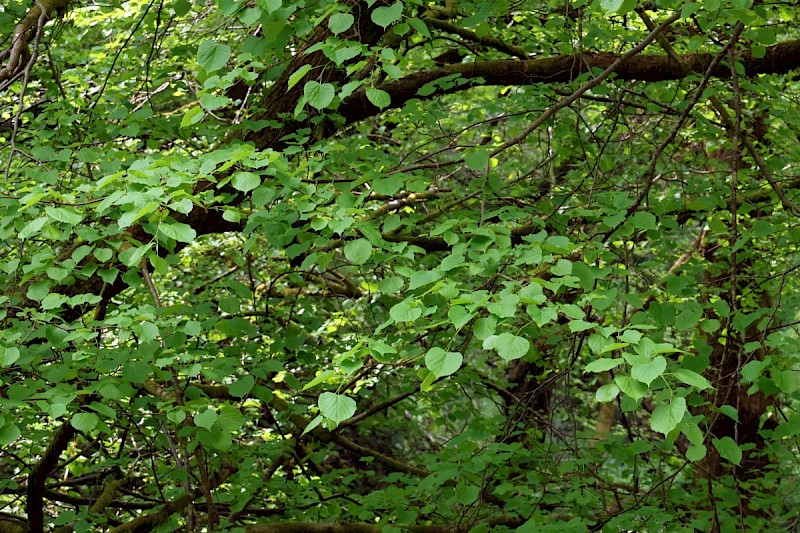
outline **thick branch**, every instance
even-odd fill
[[[568,82],[593,69],[606,69],[622,56],[616,54],[600,53],[588,53],[522,61],[514,60],[500,60],[448,65],[438,69],[414,73],[399,80],[384,83],[379,88],[391,94],[391,108],[401,107],[411,98],[427,98],[479,86],[519,86]],[[712,53],[680,55],[681,63],[677,63],[667,55],[640,55],[630,58],[615,71],[616,79],[652,82],[682,79],[693,73],[707,73],[714,57]],[[749,51],[740,56],[746,77],[761,74],[783,74],[800,67],[800,39],[769,46],[763,58],[754,58]],[[365,91],[359,91],[347,98],[338,109],[349,123],[375,116],[383,112],[368,100]],[[455,85],[446,90],[439,89],[430,95],[420,96],[417,91],[426,84],[453,74],[459,74],[468,79],[483,78],[479,83]],[[729,78],[732,72],[727,64],[721,63],[710,69],[710,77]]]
[[[45,481],[57,463],[59,457],[76,433],[69,421],[65,421],[55,432],[41,459],[32,469],[28,479],[26,506],[26,511],[28,518],[28,532],[33,533],[42,533],[44,529],[44,507]]]

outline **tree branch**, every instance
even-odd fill
[[[68,420],[63,422],[53,435],[51,440],[40,460],[32,469],[28,479],[26,505],[26,511],[28,518],[28,532],[33,533],[44,533],[44,507],[45,481],[55,466],[61,454],[67,447],[76,432]]]
[[[166,523],[170,516],[175,513],[180,512],[196,499],[202,496],[204,492],[203,488],[198,488],[167,503],[166,505],[156,512],[138,517],[131,521],[112,529],[109,533],[147,533],[154,530],[157,527]],[[229,478],[233,474],[238,470],[235,466],[227,464],[223,464],[218,473],[211,481],[211,488],[215,489]]]
[[[606,69],[619,59],[622,55],[606,53],[587,53],[529,60],[500,60],[454,64],[432,70],[413,73],[399,80],[383,83],[378,87],[391,95],[390,108],[399,108],[412,98],[424,99],[480,86],[521,86],[570,82],[593,69]],[[682,79],[694,73],[708,73],[710,77],[728,79],[731,75],[729,66],[721,62],[711,68],[715,55],[708,53],[693,54],[680,55],[681,63],[675,61],[667,55],[642,54],[628,59],[615,71],[616,79],[623,80],[652,82]],[[769,46],[764,57],[756,58],[748,51],[738,55],[744,67],[745,76],[751,77],[760,74],[784,74],[800,67],[800,39]],[[366,91],[358,91],[343,101],[339,111],[349,124],[384,112],[367,100]],[[438,90],[428,95],[419,95],[417,91],[425,85],[436,80],[454,74],[460,74],[466,79],[482,78],[480,82],[473,82]]]

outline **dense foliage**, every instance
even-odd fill
[[[798,447],[800,394],[799,282],[800,34],[796,2],[738,0],[527,0],[316,0],[9,0],[0,7],[0,489],[0,532],[85,531],[377,532],[506,531],[715,531],[791,529],[800,518]]]

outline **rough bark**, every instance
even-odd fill
[[[399,108],[412,98],[430,98],[479,86],[521,86],[570,82],[579,76],[594,69],[606,69],[621,55],[606,53],[587,53],[529,60],[500,60],[448,65],[438,69],[416,72],[399,80],[383,83],[378,87],[390,94],[392,101],[390,108]],[[616,79],[633,81],[652,82],[683,79],[695,73],[706,73],[713,59],[713,54],[700,53],[680,56],[682,63],[678,63],[665,54],[659,55],[640,54],[629,59],[615,71]],[[764,57],[756,58],[749,52],[738,56],[744,67],[745,76],[750,77],[762,74],[785,74],[800,67],[800,39],[769,46]],[[338,110],[348,123],[360,121],[383,112],[367,100],[366,91],[358,91],[346,99]],[[460,74],[467,79],[476,79],[474,83],[453,86],[446,90],[440,89],[427,96],[417,95],[419,89],[428,83],[453,74]],[[727,79],[731,76],[730,66],[721,62],[709,71],[712,77]]]

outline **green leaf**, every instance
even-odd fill
[[[384,28],[384,29],[402,18],[403,4],[400,0],[395,3],[388,7],[384,6],[376,8],[371,15],[371,20],[376,24]]]
[[[125,266],[132,267],[137,267],[144,256],[148,252],[152,246],[152,242],[139,247],[129,247],[119,254],[119,259]]]
[[[106,248],[97,248],[93,250],[93,254],[96,259],[101,262],[106,262],[110,260],[113,256],[113,250]]]
[[[33,300],[40,301],[46,297],[49,293],[50,289],[50,283],[46,280],[45,280],[29,285],[26,295],[29,299]]]
[[[20,239],[27,239],[39,233],[44,226],[48,219],[47,217],[39,217],[26,224],[23,228],[16,236]]]
[[[410,277],[408,289],[411,290],[430,284],[442,278],[442,273],[435,271],[429,271],[426,270],[414,272]]]
[[[213,408],[209,407],[204,410],[196,414],[193,419],[196,426],[204,428],[210,430],[218,418],[217,412]]]
[[[0,366],[9,366],[16,362],[19,358],[21,354],[19,348],[11,346],[13,347],[0,347]]]
[[[335,89],[333,85],[329,83],[320,83],[314,80],[306,82],[304,89],[304,95],[307,103],[320,111],[330,105],[334,98],[335,94]]]
[[[431,36],[429,29],[423,20],[416,18],[412,18],[408,21],[411,27],[424,38],[429,39]]]
[[[527,339],[506,332],[499,335],[493,335],[484,340],[483,345],[484,349],[495,349],[500,357],[507,361],[518,359],[526,355],[530,348],[530,343]]]
[[[637,400],[647,395],[649,391],[646,385],[628,376],[620,375],[616,375],[614,381],[619,387],[622,392],[633,399]]]
[[[596,394],[596,400],[599,402],[607,402],[611,401],[616,398],[620,391],[619,387],[614,383],[613,383],[603,385],[597,389]]]
[[[199,98],[199,102],[206,110],[211,111],[227,106],[232,100],[226,96],[219,95],[215,95],[204,93]]]
[[[396,322],[413,322],[421,316],[422,310],[418,307],[409,305],[409,303],[404,301],[393,306],[390,310],[390,317]]]
[[[310,422],[308,424],[303,431],[301,436],[306,434],[312,431],[323,422],[324,418],[322,415],[319,415]]]
[[[484,148],[478,148],[465,153],[464,160],[467,167],[477,172],[485,172],[489,159],[489,152]]]
[[[132,383],[144,383],[150,376],[150,365],[142,361],[135,362],[130,362],[123,365],[122,374],[123,378]]]
[[[205,116],[205,112],[202,107],[198,106],[190,107],[181,119],[180,127],[183,128],[193,125],[201,121],[204,116]]]
[[[656,407],[651,416],[650,425],[653,430],[664,434],[665,436],[675,429],[687,412],[685,399],[681,397],[675,397],[670,403]]]
[[[743,456],[741,448],[737,444],[732,438],[727,436],[720,439],[716,438],[712,439],[712,443],[719,453],[720,456],[736,465],[740,465]]]
[[[251,172],[240,171],[233,174],[231,182],[234,188],[245,193],[255,189],[261,185],[261,176]]]
[[[217,43],[211,40],[207,40],[202,42],[198,48],[197,59],[199,65],[208,73],[210,73],[220,69],[226,65],[231,55],[231,48],[226,45]]]
[[[7,446],[13,443],[21,436],[21,432],[18,426],[12,423],[5,423],[0,429],[0,446]]]
[[[707,451],[705,445],[692,445],[687,449],[686,453],[686,457],[689,461],[696,462],[701,460],[706,457]]]
[[[192,227],[186,224],[178,222],[165,222],[159,225],[158,230],[160,233],[179,242],[192,243],[196,238],[196,232]]]
[[[601,7],[608,13],[615,13],[621,15],[623,15],[635,9],[637,5],[637,0],[600,0]]]
[[[461,366],[463,361],[463,357],[461,353],[457,352],[446,352],[442,348],[434,347],[426,355],[425,359],[426,367],[439,378],[450,375],[457,371]]]
[[[347,260],[356,265],[361,265],[367,262],[371,256],[373,251],[372,244],[366,239],[362,238],[348,242],[344,247],[344,254]]]
[[[307,390],[312,388],[324,382],[329,378],[335,375],[335,371],[330,369],[322,372],[307,384],[303,386],[302,390]]]
[[[584,372],[588,373],[592,373],[603,372],[615,368],[621,364],[624,363],[624,359],[609,359],[605,358],[593,361],[585,366]]]
[[[287,91],[297,84],[312,68],[312,66],[308,64],[304,64],[296,71],[289,77]]]
[[[456,330],[459,330],[465,326],[471,320],[475,317],[475,313],[469,313],[463,306],[452,306],[448,311],[447,317],[448,316]]]
[[[649,212],[645,211],[638,211],[631,217],[631,221],[634,226],[637,230],[649,230],[657,228],[657,220],[656,216]]]
[[[684,383],[692,386],[699,390],[705,390],[712,387],[711,386],[710,382],[703,376],[693,371],[686,369],[679,369],[673,374],[677,379]]]
[[[246,397],[254,387],[255,383],[254,377],[250,375],[246,375],[230,385],[229,390],[230,395],[235,397],[242,398]]]
[[[738,423],[739,421],[739,415],[737,410],[734,406],[730,405],[723,405],[718,408],[719,412],[720,412]]]
[[[369,101],[378,108],[383,109],[387,107],[391,104],[391,99],[389,93],[383,90],[371,87],[366,90],[366,95]]]
[[[335,36],[349,29],[353,24],[355,19],[350,13],[335,13],[329,18],[328,23],[330,29]]]
[[[75,413],[70,420],[71,425],[77,430],[83,432],[88,432],[94,429],[97,425],[99,421],[99,417],[95,414],[91,413]]]
[[[463,505],[469,505],[476,501],[480,495],[481,491],[481,487],[477,485],[467,485],[459,484],[456,488],[455,492],[457,501]]]
[[[72,208],[58,207],[53,207],[49,206],[44,209],[48,216],[54,220],[72,225],[78,225],[83,219],[82,215]]]
[[[331,420],[338,425],[340,423],[352,417],[356,410],[356,401],[349,397],[329,392],[325,392],[320,394],[318,401],[320,412],[323,416]]]
[[[631,377],[649,386],[654,380],[661,376],[666,369],[667,365],[666,359],[662,356],[657,356],[651,361],[647,363],[633,365],[631,371]]]
[[[257,0],[256,3],[258,6],[264,9],[269,13],[273,13],[282,7],[282,0]]]
[[[577,333],[575,332],[580,332],[588,330],[594,328],[595,325],[589,322],[582,320],[571,320],[568,325],[570,332]]]

